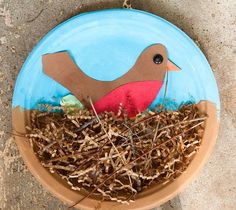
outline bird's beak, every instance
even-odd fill
[[[177,65],[172,62],[173,61],[168,60],[167,65],[167,70],[170,71],[180,71],[181,70]]]

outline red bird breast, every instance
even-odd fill
[[[141,112],[146,110],[150,105],[153,101],[158,93],[163,83],[162,81],[144,81],[140,82],[134,82],[123,85],[117,88],[109,93],[94,104],[95,109],[99,113],[105,111],[111,111],[115,113],[117,113],[119,109],[120,105],[126,110],[128,117],[132,117]]]

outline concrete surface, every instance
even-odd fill
[[[181,0],[132,0],[133,8],[145,10],[156,14],[170,21],[182,29],[194,39],[205,53],[213,69],[220,90],[222,106],[220,131],[215,149],[208,162],[197,178],[177,197],[157,209],[174,210],[236,210],[236,94],[236,15],[236,0]],[[11,132],[11,98],[15,80],[23,62],[36,43],[51,29],[59,23],[76,14],[86,11],[105,8],[122,7],[123,0],[68,0],[0,0],[0,124],[0,210],[15,210],[20,209],[39,210],[46,209],[53,210],[66,208],[66,206],[40,186],[27,169],[18,153],[15,143],[8,132]]]

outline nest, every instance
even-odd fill
[[[71,189],[79,191],[83,189],[87,192],[87,196],[97,196],[103,199],[115,201],[120,203],[127,204],[135,200],[136,195],[152,185],[164,185],[175,179],[184,172],[201,145],[201,141],[204,129],[204,123],[206,116],[198,111],[195,105],[184,105],[177,111],[166,111],[156,112],[148,111],[138,115],[134,118],[128,119],[122,109],[116,116],[113,113],[105,112],[98,115],[94,109],[90,111],[86,110],[66,109],[58,111],[50,110],[45,112],[33,111],[31,115],[31,126],[26,128],[29,130],[27,136],[36,154],[44,167],[46,167],[50,172],[60,175],[62,179],[66,180]]]

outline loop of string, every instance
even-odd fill
[[[127,8],[132,9],[132,7],[131,0],[124,0],[123,4],[123,8]]]

